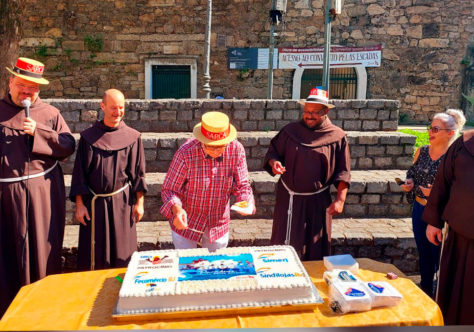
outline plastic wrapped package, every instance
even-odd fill
[[[357,261],[349,254],[345,254],[343,255],[339,255],[327,256],[323,257],[324,265],[325,266],[327,270],[332,270],[336,269],[347,270],[351,271],[353,274],[357,274],[359,269],[359,265]]]
[[[366,288],[368,293],[372,299],[372,307],[391,306],[395,306],[400,302],[403,297],[390,283],[381,281],[373,281],[371,282],[363,282],[363,284]]]
[[[333,281],[329,287],[329,301],[331,309],[336,312],[340,313],[357,312],[370,310],[371,308],[372,299],[361,282],[347,282]]]
[[[328,285],[330,285],[334,282],[336,281],[345,282],[360,282],[360,278],[359,280],[353,273],[348,270],[333,269],[335,270],[325,271],[323,274],[323,278]]]

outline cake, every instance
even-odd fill
[[[291,246],[270,246],[266,247],[241,247],[220,249],[210,254],[207,249],[167,250],[135,252],[132,256],[120,290],[115,315],[121,315],[214,310],[259,307],[270,307],[290,305],[294,306],[321,303],[321,299],[294,250]]]

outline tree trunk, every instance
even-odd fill
[[[13,64],[19,53],[19,44],[22,33],[22,27],[23,15],[25,11],[25,0],[0,0],[0,70],[0,99],[7,93],[8,87],[8,78],[10,75],[8,71],[6,71],[5,67],[12,68]]]

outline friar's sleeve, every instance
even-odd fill
[[[37,122],[33,143],[32,153],[47,156],[59,160],[63,160],[73,153],[75,149],[75,140],[71,133],[69,128],[62,116],[57,114],[55,123],[53,128],[41,123]]]
[[[269,148],[265,156],[263,164],[263,169],[273,176],[275,175],[272,170],[272,168],[269,163],[270,160],[274,159],[281,162],[284,167],[284,160],[285,162],[284,150],[286,142],[288,136],[283,129],[271,140]]]
[[[141,137],[138,137],[137,141],[132,148],[129,155],[128,172],[130,178],[131,184],[131,188],[133,193],[140,192],[146,193],[148,189],[145,179],[146,170],[145,169],[145,158],[144,149]]]
[[[336,151],[335,161],[334,178],[333,182],[337,188],[341,181],[346,183],[350,185],[351,176],[350,173],[350,167],[351,163],[349,146],[348,143],[347,136],[344,136],[341,140]]]
[[[454,174],[454,166],[457,153],[462,146],[462,136],[451,145],[442,161],[441,162],[437,172],[427,204],[425,207],[422,217],[423,221],[435,227],[442,229],[444,225],[444,221],[442,219],[442,215],[450,196],[450,191]]]
[[[71,187],[69,197],[71,201],[75,202],[77,195],[90,195],[87,178],[87,169],[90,159],[89,155],[89,151],[90,145],[81,137],[79,141],[78,148],[76,154],[73,171],[71,183]]]

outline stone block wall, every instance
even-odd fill
[[[93,2],[85,0],[29,0],[21,45],[21,55],[34,57],[46,63],[46,75],[52,83],[41,92],[45,97],[96,98],[107,88],[116,87],[124,91],[128,98],[145,98],[145,60],[196,57],[198,97],[203,97],[203,61],[207,0],[110,0]],[[347,46],[383,45],[381,67],[368,68],[368,98],[401,99],[401,111],[414,120],[425,121],[435,113],[450,107],[460,107],[462,98],[460,86],[465,68],[460,62],[466,54],[466,47],[474,31],[472,0],[345,0],[342,14],[332,23],[332,43]],[[214,1],[211,40],[211,61],[210,68],[212,95],[222,95],[227,98],[266,98],[267,88],[267,70],[250,70],[243,75],[239,70],[227,70],[227,47],[268,47],[269,31],[268,13],[271,2],[266,0],[231,1]],[[311,47],[324,45],[323,14],[324,0],[293,0],[288,2],[284,25],[277,26],[276,47]],[[291,98],[293,70],[275,70],[273,96],[282,99]]]
[[[200,99],[136,100],[131,99],[126,102],[126,109],[125,120],[128,125],[142,132],[154,132],[158,133],[175,132],[191,132],[195,124],[200,122],[202,114],[208,111],[220,111],[226,113],[235,127],[240,131],[268,131],[279,130],[288,123],[301,119],[302,106],[294,100],[204,100]],[[336,107],[330,111],[329,116],[336,125],[347,131],[396,131],[398,126],[399,104],[397,100],[334,100]],[[100,100],[46,99],[45,101],[58,108],[68,124],[72,132],[81,132],[101,117]]]
[[[378,173],[374,171],[351,171],[351,185],[345,202],[344,211],[340,216],[353,218],[369,216],[380,217],[388,215],[394,217],[405,217],[410,215],[411,207],[406,201],[405,196],[400,188],[394,181],[395,177],[405,178],[405,170],[389,170]],[[273,177],[264,172],[252,172],[249,176],[255,199],[257,209],[255,218],[267,218],[272,216],[275,203],[275,193],[278,177]],[[145,214],[142,222],[161,220],[165,220],[158,210],[162,207],[161,190],[164,179],[165,173],[148,173],[146,178],[149,190],[146,195],[145,206]],[[66,220],[68,224],[76,223],[73,219],[74,205],[71,201],[66,201],[66,207],[67,213]],[[66,176],[66,192],[69,193],[70,176]],[[336,192],[335,186],[331,186],[331,191],[334,200]],[[233,217],[238,217],[236,213],[232,212]]]
[[[355,257],[367,257],[382,262],[393,264],[406,274],[416,273],[418,269],[418,256],[414,239],[412,234],[410,217],[399,219],[337,219],[333,221],[332,244],[332,254],[351,254]],[[240,219],[230,222],[230,237],[229,246],[258,246],[269,245],[272,228],[272,219]],[[173,249],[169,224],[166,221],[152,223],[148,222],[141,222],[137,225],[138,241],[139,250]],[[76,270],[78,226],[67,226],[62,255],[64,259],[63,272],[71,272]]]

